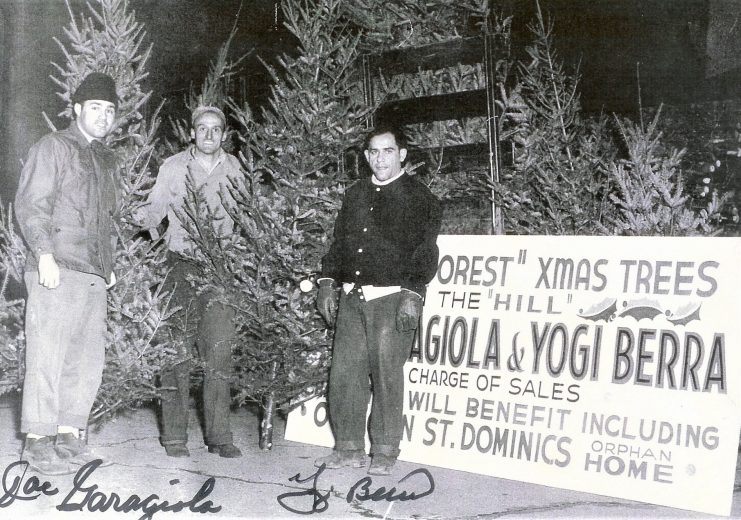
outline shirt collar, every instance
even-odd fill
[[[82,146],[89,146],[93,140],[98,140],[90,136],[81,130],[76,119],[70,123],[68,129],[69,131],[78,143]]]
[[[387,185],[391,183],[400,178],[406,173],[404,168],[402,168],[399,173],[395,176],[391,178],[384,181],[381,181],[377,179],[373,174],[371,177],[372,183],[376,185],[382,186]]]
[[[216,161],[210,169],[194,154],[196,149],[195,145],[190,145],[189,150],[189,160],[196,161],[206,172],[209,175],[224,161],[226,154],[224,150],[220,148],[218,153],[218,157]]]

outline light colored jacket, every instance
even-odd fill
[[[143,209],[141,221],[142,228],[155,229],[167,215],[169,223],[164,237],[169,250],[178,253],[186,253],[192,246],[192,242],[177,215],[176,211],[182,212],[187,194],[188,179],[190,178],[192,187],[202,191],[206,202],[216,218],[218,233],[225,234],[232,232],[234,224],[223,207],[220,193],[230,197],[227,187],[230,183],[230,178],[238,178],[241,174],[241,166],[237,158],[221,150],[217,165],[209,172],[194,154],[194,146],[165,160],[161,166],[154,186]]]

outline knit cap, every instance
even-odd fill
[[[99,72],[93,72],[88,74],[79,86],[72,97],[73,104],[82,104],[86,101],[91,100],[101,100],[113,103],[116,108],[118,108],[118,99],[115,82],[109,75]]]

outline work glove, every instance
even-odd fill
[[[334,326],[336,315],[338,304],[338,294],[334,280],[330,279],[323,279],[319,281],[319,287],[316,300],[317,309],[329,327]]]
[[[396,320],[396,327],[399,332],[413,331],[417,328],[423,305],[422,297],[413,291],[403,289],[401,295],[397,309]]]

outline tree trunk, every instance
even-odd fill
[[[275,394],[273,390],[269,390],[271,391],[264,397],[262,405],[262,417],[260,426],[259,445],[260,449],[265,451],[273,449],[273,426],[275,410]],[[275,380],[277,369],[277,362],[273,361],[270,374],[271,383]]]

